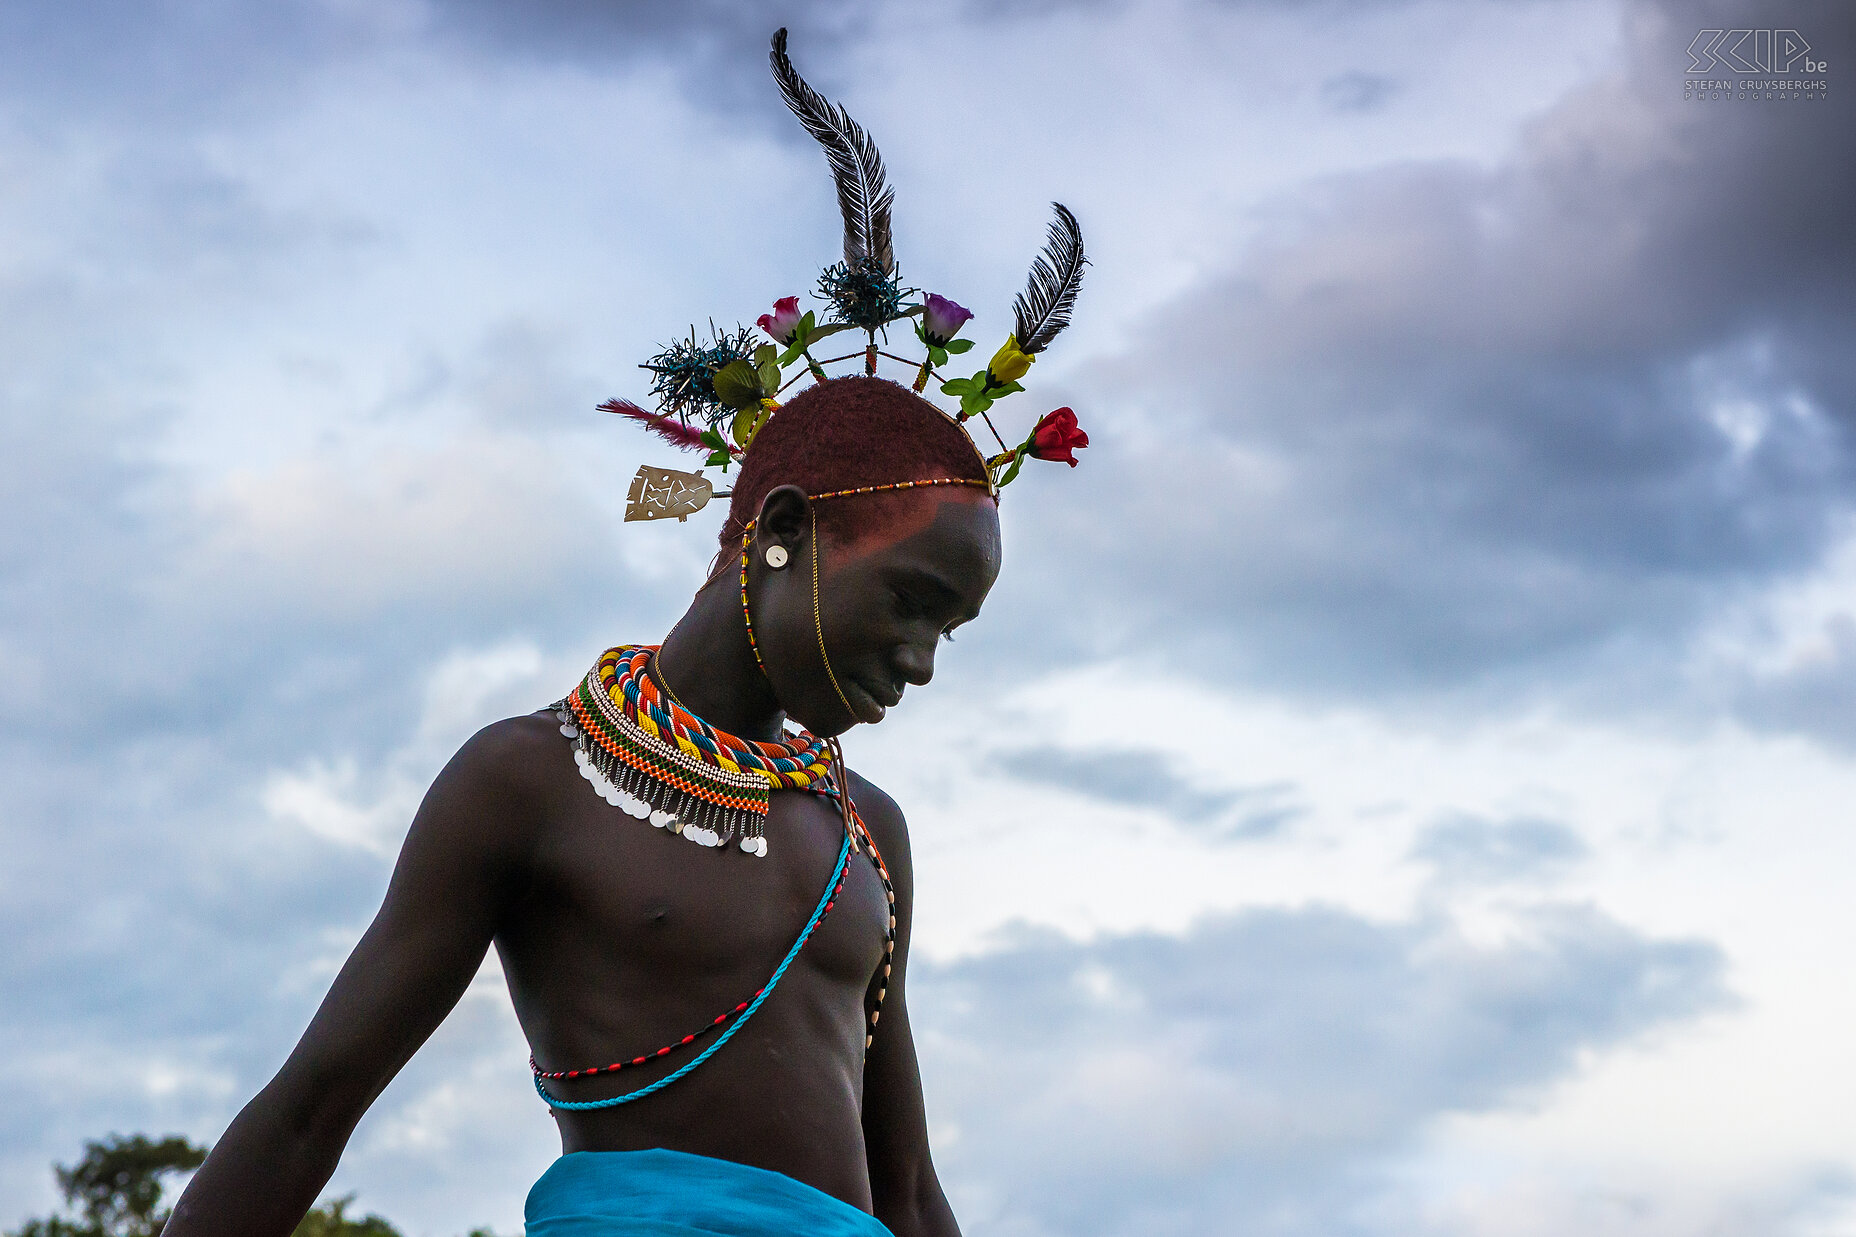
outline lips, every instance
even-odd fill
[[[900,702],[901,694],[891,689],[875,690],[860,680],[850,679],[847,685],[852,710],[859,720],[869,725],[882,721],[888,709]]]

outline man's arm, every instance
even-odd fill
[[[306,1032],[277,1075],[237,1116],[178,1201],[163,1237],[288,1237],[326,1184],[356,1123],[377,1096],[453,1007],[474,976],[508,907],[521,895],[534,800],[521,786],[527,718],[489,726],[464,746],[435,781],[413,821],[380,911],[342,969]]]
[[[865,1062],[862,1120],[874,1213],[897,1237],[960,1237],[960,1230],[935,1173],[928,1141],[923,1095],[906,1002],[905,983],[912,916],[912,864],[905,822],[894,802],[869,783],[858,778],[854,791],[859,809],[881,851],[896,890],[896,942],[889,976],[878,975],[871,986],[870,998],[887,985],[872,1046]]]

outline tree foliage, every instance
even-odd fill
[[[351,1194],[327,1202],[309,1212],[294,1231],[293,1237],[402,1237],[398,1229],[381,1216],[371,1213],[359,1219],[349,1219],[345,1213],[355,1196]]]
[[[86,1144],[84,1156],[73,1166],[54,1165],[54,1171],[69,1214],[30,1220],[4,1237],[158,1237],[171,1211],[160,1206],[169,1176],[191,1172],[203,1163],[208,1150],[174,1134],[157,1141],[139,1134],[127,1137],[116,1135]],[[399,1229],[375,1213],[352,1219],[346,1212],[356,1197],[351,1194],[325,1202],[308,1213],[294,1231],[293,1237],[403,1237]],[[497,1237],[487,1228],[475,1229],[468,1237]]]
[[[76,1218],[53,1217],[28,1221],[12,1237],[158,1237],[169,1211],[160,1208],[166,1176],[193,1171],[204,1161],[207,1150],[175,1134],[157,1141],[139,1134],[128,1137],[117,1135],[87,1143],[84,1156],[75,1165],[54,1167],[55,1174],[68,1209],[76,1211]]]

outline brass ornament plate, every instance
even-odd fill
[[[711,481],[699,474],[641,465],[630,484],[624,521],[628,522],[675,518],[681,521],[704,507],[715,494]]]

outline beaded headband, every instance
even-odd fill
[[[880,357],[914,369],[913,391],[919,394],[935,379],[941,394],[958,399],[958,411],[945,414],[966,433],[986,471],[987,481],[965,480],[960,484],[984,485],[995,497],[1029,458],[1077,463],[1073,450],[1089,444],[1070,407],[1045,414],[1017,446],[1007,444],[989,414],[996,400],[1024,390],[1019,381],[1069,321],[1086,260],[1080,226],[1068,208],[1057,202],[1044,249],[1033,262],[1026,288],[1014,299],[1014,328],[986,366],[969,377],[944,377],[940,371],[974,344],[958,335],[974,314],[949,298],[903,285],[890,238],[893,193],[877,146],[843,106],[823,98],[797,73],[786,53],[787,31],[781,28],[772,38],[771,69],[787,105],[826,151],[844,222],[843,259],[822,271],[816,293],[833,315],[823,323],[794,296],[781,297],[757,324],[770,342],[760,342],[749,328],[715,329],[701,342],[694,331],[646,362],[657,413],[616,397],[598,407],[634,421],[678,447],[705,453],[704,468],[727,470],[745,455],[788,387],[807,375],[817,384],[833,380],[825,367],[861,359],[863,375],[876,376]],[[716,497],[728,495],[701,473],[647,466],[641,466],[630,484],[625,520],[685,519]],[[926,354],[918,361],[882,349],[890,326],[909,320]],[[864,347],[819,360],[812,350],[824,340],[846,331],[863,331]],[[1000,449],[990,456],[975,443],[966,422],[978,417]],[[950,478],[859,488],[860,492],[954,483]],[[789,378],[787,367],[804,362]]]

